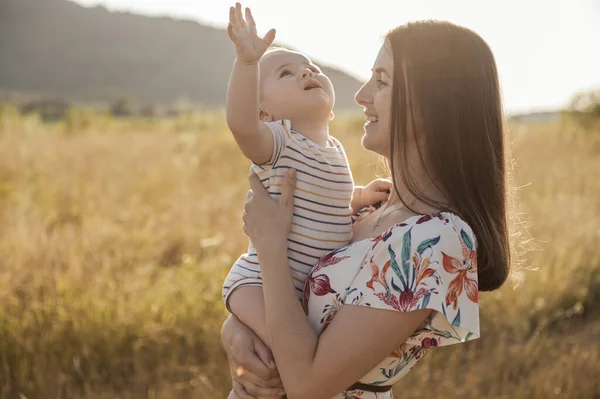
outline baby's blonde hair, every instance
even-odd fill
[[[282,46],[272,46],[268,48],[264,54],[265,55],[267,55],[271,53],[282,51],[286,51],[290,52],[293,51],[289,49]]]

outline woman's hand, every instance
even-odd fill
[[[256,25],[250,9],[246,7],[245,14],[245,20],[242,14],[242,7],[240,3],[236,3],[236,7],[230,7],[229,22],[227,29],[228,35],[235,45],[237,59],[242,62],[248,64],[256,64],[261,58],[272,43],[275,37],[275,30],[271,29],[262,39],[257,34]]]
[[[291,229],[294,203],[294,192],[296,185],[296,171],[292,169],[286,172],[281,195],[279,201],[272,199],[264,188],[257,175],[252,171],[249,177],[251,190],[246,197],[245,211],[243,215],[244,230],[249,237],[259,256],[274,251],[287,249],[287,238]]]
[[[223,346],[228,356],[233,384],[233,390],[238,399],[248,399],[268,397],[280,397],[284,395],[283,386],[275,365],[271,351],[252,331],[234,316],[230,316],[225,322],[222,329],[222,338]]]

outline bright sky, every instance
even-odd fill
[[[500,1],[456,0],[298,0],[246,0],[242,5],[252,7],[260,35],[272,28],[277,28],[277,42],[291,45],[319,62],[338,67],[364,79],[370,75],[370,69],[381,44],[381,37],[390,29],[409,20],[422,19],[444,19],[473,29],[489,43],[497,59],[506,109],[510,112],[552,109],[563,107],[576,91],[600,86],[600,0],[594,0],[504,0]],[[196,20],[202,23],[224,28],[227,24],[229,6],[236,2],[229,0],[72,0],[84,5],[102,4],[111,10],[124,10],[149,15],[165,15]]]

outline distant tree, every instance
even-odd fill
[[[114,101],[110,107],[110,112],[113,116],[118,117],[129,117],[135,114],[135,105],[133,100],[129,97],[122,97]]]
[[[143,106],[140,111],[140,115],[146,117],[151,118],[157,116],[157,107],[152,104],[148,104],[144,106]]]
[[[596,90],[589,90],[591,91],[577,93],[572,99],[566,111],[566,117],[581,127],[588,129],[592,128],[596,126],[600,126],[600,89]]]
[[[178,117],[180,114],[180,112],[179,111],[175,109],[169,108],[164,112],[164,116],[172,118]]]
[[[24,103],[21,107],[21,113],[26,114],[34,113],[38,114],[43,121],[52,121],[63,120],[66,116],[69,110],[69,105],[66,101],[59,99],[37,99]]]

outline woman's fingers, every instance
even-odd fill
[[[244,348],[243,352],[234,350],[235,359],[231,358],[232,367],[234,367],[235,373],[237,376],[242,375],[246,372],[250,372],[262,379],[268,381],[279,377],[277,370],[270,369],[259,358],[254,351],[248,348]]]
[[[236,363],[235,361],[230,360],[230,372],[232,379],[236,379],[241,382],[249,382],[259,387],[266,388],[271,388],[276,390],[282,388],[283,386],[281,379],[278,377],[268,379],[264,379],[260,377]]]
[[[249,175],[249,183],[251,188],[252,196],[258,195],[262,196],[266,196],[268,195],[266,190],[262,184],[259,177],[253,172],[255,171],[251,171]]]
[[[239,382],[235,380],[233,380],[232,385],[233,390],[236,396],[240,399],[256,399],[256,397],[252,396],[248,393],[243,385]]]
[[[270,394],[271,396],[276,395],[282,386],[281,380],[278,378],[267,380],[261,378],[248,371],[247,371],[239,375],[236,371],[232,377],[237,379],[242,382],[248,382],[253,384],[259,387],[267,389],[272,389],[274,393]],[[262,395],[265,396],[270,396],[268,395]]]
[[[279,397],[285,394],[282,388],[267,388],[261,387],[246,380],[240,380],[239,383],[242,384],[246,393],[254,397]]]
[[[291,169],[286,172],[284,182],[280,199],[280,204],[285,207],[290,208],[293,206],[294,192],[296,185],[296,171],[293,169]]]
[[[234,390],[231,390],[229,394],[227,399],[238,399],[240,398],[236,395]]]
[[[268,367],[273,370],[277,370],[276,365],[274,361],[272,351],[258,338],[253,339],[254,344],[254,348],[255,352],[262,362]]]
[[[254,340],[254,348],[255,352],[262,362],[268,367],[276,372],[276,376],[267,381],[267,387],[281,387],[283,386],[274,360],[272,352],[257,336]]]
[[[236,318],[231,315],[224,324],[222,332],[223,346],[227,354],[232,370],[232,377],[235,377],[234,371],[238,372],[247,370],[264,380],[269,380],[279,377],[278,372],[266,366],[256,353],[255,347],[257,346],[256,340],[260,339],[247,327]],[[237,369],[240,365],[243,369]]]
[[[266,388],[280,389],[282,386],[281,380],[279,378],[267,379],[263,379],[254,374],[236,363],[236,362],[230,360],[230,372],[232,379],[236,379],[242,383],[249,382],[259,387]]]

